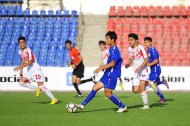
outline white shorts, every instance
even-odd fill
[[[149,68],[144,68],[146,69],[142,69],[139,74],[135,72],[134,77],[132,83],[133,86],[139,86],[140,84],[140,80],[145,80],[146,82],[149,78],[150,70]]]
[[[22,76],[26,78],[30,81],[40,82],[44,82],[45,78],[44,80],[44,75],[42,71],[40,70],[35,70],[37,71],[29,72],[29,71],[25,74]]]

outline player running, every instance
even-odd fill
[[[43,83],[44,83],[44,75],[39,64],[38,64],[36,59],[31,49],[27,47],[26,42],[26,41],[25,37],[19,37],[18,39],[18,43],[21,49],[19,52],[19,54],[21,57],[21,65],[14,68],[14,71],[19,71],[20,69],[20,75],[21,77],[19,81],[19,85],[30,89],[36,89],[36,96],[37,98],[40,94],[40,89],[45,92],[47,96],[51,99],[51,103],[49,104],[56,104],[58,101],[49,90],[45,87]],[[36,83],[37,81],[38,86],[32,85],[31,82],[33,79]],[[27,73],[23,75],[23,68],[26,67],[27,67]]]
[[[121,70],[122,58],[119,51],[118,47],[115,44],[117,37],[116,33],[110,31],[105,35],[107,44],[110,46],[109,52],[109,56],[106,64],[101,66],[94,71],[94,73],[98,73],[103,70],[105,70],[104,73],[99,82],[98,82],[93,86],[92,90],[87,97],[82,103],[77,105],[78,108],[82,110],[95,96],[97,92],[98,91],[103,88],[104,88],[104,92],[106,97],[107,97],[115,104],[120,108],[116,111],[119,112],[123,112],[127,110],[127,107],[112,93],[116,86],[117,82],[117,78],[120,77],[121,73]]]
[[[150,67],[151,71],[149,77],[149,84],[152,83],[151,86],[153,83],[156,84],[158,87],[158,85],[163,84],[169,89],[169,86],[166,81],[162,82],[161,80],[160,82],[161,67],[160,69],[159,59],[159,55],[155,47],[152,46],[152,38],[150,37],[145,37],[144,40],[145,45],[148,51],[147,50],[148,54],[148,59],[149,61],[148,66]],[[160,97],[160,102],[166,102],[166,100],[161,91],[157,86],[157,91],[154,92]]]
[[[125,65],[126,69],[127,68],[133,63],[134,67],[135,75],[134,73],[134,78],[132,83],[133,85],[132,89],[134,93],[141,93],[141,95],[144,105],[141,109],[148,109],[150,108],[148,102],[148,98],[147,93],[145,89],[145,86],[148,80],[149,76],[149,71],[150,71],[147,65],[148,63],[148,57],[146,51],[144,47],[138,44],[138,36],[136,34],[132,33],[128,35],[128,39],[129,43],[130,46],[129,51],[130,56],[128,64]],[[155,85],[151,85],[154,89],[155,89]]]
[[[107,64],[107,62],[109,54],[109,50],[106,46],[106,42],[102,41],[99,41],[99,47],[102,52],[102,59],[101,66]],[[124,90],[123,82],[121,78],[122,77],[119,77],[119,81],[120,81],[119,85],[122,90]]]

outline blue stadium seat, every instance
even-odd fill
[[[62,15],[61,10],[56,10],[56,16],[61,16]]]
[[[38,11],[37,10],[33,10],[32,12],[32,16],[38,16]]]
[[[24,16],[30,16],[30,11],[31,10],[27,9],[23,12]]]
[[[41,10],[40,12],[40,16],[46,16],[46,11],[45,10]]]
[[[66,16],[70,16],[69,10],[63,10],[63,15]]]
[[[78,12],[76,10],[72,10],[71,13],[72,16],[78,16]]]
[[[48,16],[54,16],[54,11],[52,10],[48,10]]]

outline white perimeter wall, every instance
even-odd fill
[[[72,10],[74,9],[80,11],[80,7],[81,8],[81,12],[85,14],[107,14],[109,11],[110,6],[114,6],[112,5],[119,6],[140,6],[144,5],[149,6],[151,5],[156,6],[167,6],[182,5],[189,6],[190,4],[190,0],[63,0],[63,7],[64,5],[65,9]]]
[[[43,67],[42,69],[46,78],[47,78],[47,82],[45,82],[45,84],[50,90],[63,91],[74,91],[74,87],[73,87],[71,82],[72,70],[71,68],[50,67]],[[190,91],[190,67],[162,67],[162,71],[161,78],[163,77],[168,81],[170,88],[169,90],[163,85],[158,86],[163,90],[169,91],[180,90],[185,90]],[[31,90],[20,86],[19,85],[17,81],[19,78],[19,72],[14,72],[13,69],[15,67],[0,67],[0,91],[24,91]],[[129,69],[122,68],[122,78],[124,81],[124,86],[125,90],[131,91],[132,85],[132,78],[134,73],[133,68],[129,68]],[[91,76],[96,67],[86,67],[85,70],[85,77],[82,79],[88,78]],[[91,82],[78,86],[82,90],[86,90],[90,91],[92,89],[93,83]],[[119,86],[120,85],[117,85],[116,90],[120,91],[121,90]],[[99,74],[98,78],[100,78],[102,73],[100,74]],[[34,81],[32,84],[36,84]]]

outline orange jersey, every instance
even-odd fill
[[[76,48],[72,48],[70,52],[70,58],[73,64],[77,64],[79,61],[80,60],[78,56],[80,55],[80,53]]]

